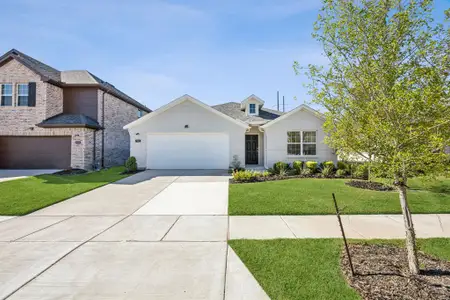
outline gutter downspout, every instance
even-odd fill
[[[104,162],[105,152],[105,93],[106,95],[109,91],[108,87],[107,89],[106,87],[106,91],[103,91],[102,98],[102,144],[101,151],[102,153],[101,166],[102,170],[105,166]]]

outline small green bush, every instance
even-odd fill
[[[307,161],[305,164],[306,168],[310,170],[312,174],[316,173],[318,168],[318,163],[315,161]]]
[[[327,161],[323,162],[323,167],[324,169],[328,167],[330,167],[334,169],[335,166],[334,165],[333,161]]]
[[[125,167],[127,172],[136,172],[137,170],[137,162],[135,157],[133,156],[132,156],[128,158],[125,163]]]
[[[332,166],[328,165],[324,167],[322,171],[322,174],[326,177],[332,176],[334,173],[334,165]]]
[[[337,164],[337,169],[340,170],[344,170],[349,171],[350,167],[349,164],[346,163],[342,161],[338,161]]]
[[[356,166],[355,169],[352,174],[352,177],[357,178],[364,179],[368,179],[368,166],[365,164],[360,164]]]
[[[349,173],[344,169],[339,169],[336,171],[336,175],[340,177],[343,177],[347,175]]]
[[[303,162],[301,161],[294,161],[292,164],[294,171],[295,169],[295,174],[299,175],[299,173],[300,175],[303,168]]]
[[[234,180],[237,181],[246,182],[251,181],[255,181],[260,177],[268,177],[272,174],[270,172],[266,171],[261,172],[255,171],[245,170],[241,170],[243,171],[234,171],[232,174]]]
[[[280,172],[286,173],[289,169],[289,164],[281,161],[274,163],[272,170],[273,168],[273,174],[280,175]]]
[[[299,175],[309,175],[313,174],[311,170],[307,168],[305,168],[301,170],[301,174]]]

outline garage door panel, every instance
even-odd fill
[[[148,134],[147,150],[147,168],[154,169],[224,169],[228,168],[229,160],[229,139],[227,134]]]
[[[51,169],[49,168],[60,169],[70,167],[71,159],[71,136],[29,136],[25,137],[19,136],[0,136],[0,168],[11,169]]]

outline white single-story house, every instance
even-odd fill
[[[268,168],[278,161],[291,162],[298,160],[306,161],[311,160],[320,162],[331,160],[337,162],[335,151],[323,143],[325,135],[322,126],[324,121],[323,116],[317,111],[303,104],[292,110],[285,113],[275,110],[264,108],[264,101],[256,96],[252,95],[239,103],[231,102],[219,105],[210,106],[188,95],[184,95],[148,114],[125,126],[130,135],[130,155],[136,157],[139,168],[154,169],[227,169],[236,155],[242,165],[247,167],[258,166]]]

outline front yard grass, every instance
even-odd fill
[[[400,214],[401,210],[397,191],[386,192],[374,191],[345,186],[345,179],[315,179],[305,178],[242,184],[231,184],[229,192],[229,215],[302,215],[325,214],[335,214],[331,194],[335,193],[339,205],[343,214]],[[450,213],[450,179],[445,177],[437,180],[425,181],[419,178],[413,178],[409,183],[408,199],[413,213]]]
[[[130,175],[119,174],[124,171],[124,167],[114,167],[109,169],[77,175],[43,175],[3,182],[0,183],[0,215],[24,215],[45,207],[91,190],[126,177]]]
[[[337,299],[341,300],[354,299],[360,299],[358,293],[348,286],[342,274],[339,263],[342,246],[342,241],[338,239],[281,239],[277,240],[230,240],[229,244],[241,259],[271,299],[309,299],[320,300]],[[450,239],[436,238],[434,239],[418,239],[418,246],[420,250],[443,259],[450,260]],[[374,240],[367,243],[379,243],[403,246],[403,240]]]

